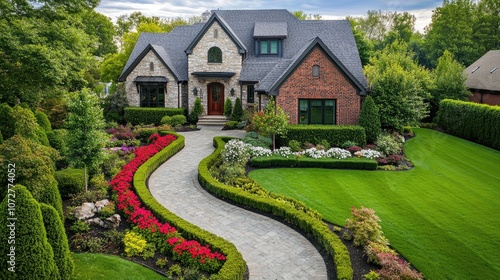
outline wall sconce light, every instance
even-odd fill
[[[231,88],[230,92],[231,96],[234,96],[235,92],[234,88]]]
[[[194,87],[192,91],[195,96],[198,94],[198,90],[195,86],[195,89]]]

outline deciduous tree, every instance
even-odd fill
[[[276,147],[276,135],[284,135],[287,130],[287,126],[289,122],[289,116],[284,112],[282,108],[275,103],[274,98],[271,98],[266,107],[264,111],[255,112],[252,119],[252,123],[256,130],[262,135],[267,137],[271,136],[273,141],[273,151]]]

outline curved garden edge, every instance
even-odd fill
[[[211,279],[244,279],[247,270],[247,266],[241,254],[233,244],[188,222],[172,213],[158,202],[151,194],[147,186],[147,181],[150,175],[163,163],[180,151],[185,145],[185,137],[179,134],[171,133],[178,138],[168,146],[149,159],[142,165],[138,169],[134,176],[133,181],[134,188],[141,201],[155,214],[158,219],[166,221],[178,229],[187,238],[194,239],[203,244],[209,244],[212,248],[220,251],[226,256],[226,260],[218,273],[211,276]]]
[[[286,220],[297,226],[306,233],[311,234],[326,251],[332,256],[335,266],[337,274],[337,279],[353,279],[353,272],[349,254],[347,249],[338,236],[331,232],[327,225],[323,222],[313,219],[305,213],[299,211],[289,206],[281,204],[266,198],[256,197],[241,190],[231,187],[219,182],[210,175],[209,167],[217,158],[220,154],[224,146],[224,142],[233,138],[227,137],[215,137],[213,141],[216,149],[213,153],[201,161],[198,167],[198,178],[201,185],[211,193],[218,197],[226,198],[238,204],[251,207],[257,210],[277,216]]]

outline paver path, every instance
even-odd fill
[[[269,218],[229,204],[210,195],[199,184],[197,178],[197,167],[200,161],[214,151],[212,141],[214,136],[230,136],[243,137],[243,131],[221,131],[220,128],[203,127],[200,131],[182,133],[185,137],[185,148],[158,168],[151,176],[149,180],[149,187],[152,194],[161,204],[180,217],[233,243],[241,253],[248,266],[250,279],[302,279],[306,280],[321,279],[327,279],[326,266],[321,256],[315,248],[305,237],[281,223]]]

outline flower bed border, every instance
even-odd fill
[[[168,146],[149,159],[139,167],[133,178],[133,183],[135,191],[142,202],[159,219],[167,222],[182,232],[185,238],[196,240],[203,244],[210,244],[212,248],[220,251],[226,256],[226,260],[217,274],[213,274],[209,279],[243,279],[246,272],[246,264],[240,252],[238,252],[235,246],[231,243],[180,218],[160,204],[151,194],[147,186],[147,181],[150,175],[162,164],[182,149],[185,145],[185,137],[179,134],[171,133],[178,138]]]
[[[285,219],[314,237],[322,247],[324,247],[333,259],[336,269],[337,279],[353,279],[353,272],[349,255],[348,250],[339,238],[335,234],[331,232],[327,225],[323,222],[315,219],[303,212],[301,212],[290,206],[279,203],[269,198],[257,197],[239,189],[225,185],[212,177],[209,171],[209,166],[213,164],[219,156],[226,142],[234,138],[228,137],[214,137],[213,142],[216,149],[212,154],[202,160],[198,167],[198,180],[203,187],[216,196],[228,199],[238,204],[251,207],[257,210],[272,214]]]

